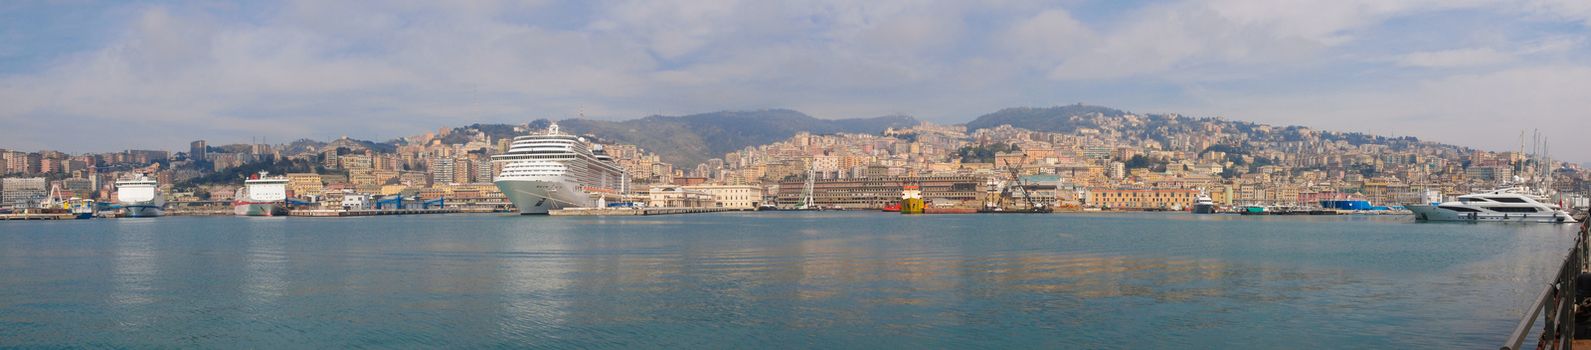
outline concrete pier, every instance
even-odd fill
[[[0,220],[67,220],[74,219],[75,215],[68,213],[29,213],[25,214],[21,213],[16,213],[12,214],[0,214]]]
[[[194,208],[169,208],[164,213],[165,216],[227,216],[236,215],[230,206],[219,208],[214,207]]]
[[[736,211],[749,211],[749,209],[739,209],[710,207],[682,208],[656,207],[647,207],[645,208],[575,208],[551,210],[548,214],[554,216],[635,216],[681,214],[702,213]]]

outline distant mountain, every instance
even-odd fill
[[[996,127],[1002,125],[1010,125],[1014,127],[1038,131],[1057,132],[1070,132],[1075,131],[1079,128],[1089,128],[1097,127],[1085,119],[1076,117],[1097,114],[1101,114],[1107,117],[1119,117],[1127,114],[1127,112],[1107,107],[1077,104],[1073,105],[1042,108],[1023,107],[1003,109],[999,111],[981,116],[966,124],[968,130],[973,130]]]
[[[559,122],[561,127],[571,132],[592,135],[607,141],[637,145],[659,155],[665,161],[680,167],[689,167],[730,152],[750,146],[762,145],[784,140],[802,131],[816,134],[849,133],[877,133],[891,127],[910,127],[920,123],[915,118],[907,116],[886,116],[882,117],[832,120],[815,118],[797,111],[782,109],[752,111],[728,111],[680,116],[654,116],[624,121],[609,121],[585,119],[567,119]]]
[[[442,138],[442,142],[448,144],[461,144],[469,142],[474,135],[478,133],[484,134],[493,140],[510,139],[516,136],[523,136],[525,133],[519,130],[521,126],[505,124],[481,124],[477,123],[468,126],[455,128],[446,136]]]
[[[283,153],[291,155],[305,153],[318,153],[340,148],[348,150],[341,153],[359,153],[369,150],[379,153],[390,153],[396,151],[396,145],[391,142],[380,143],[371,141],[346,138],[340,138],[329,142],[324,142],[307,139],[300,139],[286,145]]]

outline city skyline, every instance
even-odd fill
[[[422,140],[441,131],[463,128],[468,129],[470,125],[458,125],[422,130],[416,130],[408,133],[380,139],[368,139],[352,138],[347,135],[322,139],[300,137],[277,140],[258,136],[252,137],[248,140],[228,140],[208,138],[179,142],[179,146],[167,148],[153,147],[125,147],[99,150],[99,149],[74,152],[61,149],[31,149],[9,148],[0,145],[0,150],[27,152],[63,152],[71,154],[100,154],[122,152],[140,152],[150,150],[167,151],[175,153],[187,151],[194,144],[207,144],[212,147],[219,146],[256,145],[274,147],[289,145],[300,141],[329,142],[345,139],[378,143],[411,142]],[[1546,153],[1553,150],[1544,137],[1546,132],[1539,130],[1520,130],[1519,134],[1512,136],[1518,143],[1511,148],[1491,149],[1470,145],[1429,140],[1421,140],[1443,145],[1453,146],[1481,151],[1503,153],[1518,152],[1552,157],[1555,161],[1571,163],[1591,167],[1591,162],[1578,162],[1571,159],[1564,159],[1559,153]],[[562,122],[576,119],[572,118],[563,119],[535,118],[531,120],[496,124],[521,126],[534,124],[538,122]],[[1369,136],[1394,138],[1411,135],[1380,134],[1327,129],[1317,131],[1347,133],[1358,133]],[[1302,125],[1275,125],[1251,121],[1220,118],[1224,120],[1254,123],[1258,125],[1282,128],[1297,127],[1310,128]],[[720,111],[709,113],[702,113],[680,116],[662,116],[672,118],[689,117],[720,113],[752,113],[756,111]],[[709,152],[700,155],[708,158],[722,155]],[[943,125],[962,126],[973,120]],[[918,121],[924,125],[934,125],[932,121]],[[610,121],[636,121],[642,118],[631,119]],[[594,135],[600,137],[611,137],[616,135]],[[1184,116],[1182,117],[1207,118],[1200,116]],[[1124,111],[1132,115],[1145,115]],[[1035,108],[1033,107],[1012,107],[1016,108]],[[495,125],[487,123],[474,123],[479,124]],[[994,112],[988,115],[999,114]]]
[[[988,4],[875,2],[866,4],[811,2],[766,6],[748,3],[691,1],[682,3],[397,4],[383,7],[308,2],[259,4],[143,3],[9,3],[0,7],[0,94],[1,148],[79,152],[145,148],[178,149],[194,138],[233,144],[257,136],[273,140],[354,138],[385,140],[439,127],[580,117],[615,120],[727,110],[790,108],[828,119],[903,114],[938,123],[962,123],[999,108],[1087,103],[1147,113],[1171,113],[1385,135],[1410,135],[1433,141],[1497,151],[1517,149],[1518,130],[1541,129],[1553,143],[1555,157],[1584,164],[1591,142],[1572,133],[1587,128],[1581,111],[1591,110],[1591,66],[1573,59],[1585,55],[1591,6],[1569,1],[1492,2],[1303,2],[1285,5],[1242,1],[1124,3],[1077,1],[1054,5],[1014,2]]]

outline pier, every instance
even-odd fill
[[[75,218],[75,214],[65,213],[15,213],[13,214],[0,214],[0,220],[70,220]]]
[[[1591,280],[1587,280],[1586,286],[1579,283],[1584,279],[1591,279],[1591,257],[1591,240],[1591,222],[1582,218],[1574,244],[1567,252],[1552,281],[1542,288],[1537,298],[1500,349],[1507,350],[1521,349],[1538,320],[1542,322],[1541,331],[1535,348],[1568,350],[1577,349],[1591,349],[1591,324],[1576,324],[1577,315],[1591,312],[1580,308],[1591,298]]]
[[[331,209],[312,209],[290,210],[288,216],[301,217],[339,217],[362,216],[403,215],[436,214],[441,214],[460,213],[462,210],[454,208],[450,209],[437,208],[435,209],[375,209],[353,210]]]
[[[645,208],[575,208],[551,210],[548,214],[554,216],[636,216],[682,214],[739,211],[749,211],[749,209],[742,209],[707,207],[692,207],[688,208],[674,207],[647,207]]]

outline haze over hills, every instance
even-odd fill
[[[745,147],[767,144],[787,139],[799,132],[809,132],[819,134],[844,133],[866,133],[875,134],[892,127],[897,128],[914,126],[920,123],[917,119],[907,116],[887,116],[868,118],[836,119],[820,119],[789,109],[769,109],[752,111],[725,111],[677,116],[650,116],[638,119],[615,121],[578,118],[557,121],[566,132],[594,136],[606,142],[633,144],[657,154],[666,162],[678,165],[693,165]],[[483,133],[495,139],[518,136],[513,125],[499,124],[477,124],[457,129],[443,142],[462,143],[470,134]],[[540,119],[527,124],[532,131],[545,128],[550,121]]]
[[[818,134],[847,133],[877,134],[888,128],[910,127],[921,123],[911,116],[891,116],[849,119],[819,119],[789,108],[750,111],[725,111],[677,116],[652,116],[636,119],[616,121],[577,118],[558,121],[567,132],[593,136],[605,142],[633,144],[657,154],[666,162],[683,167],[689,167],[740,149],[786,140],[800,131]],[[1110,107],[1075,104],[1063,106],[1007,108],[980,116],[966,123],[969,131],[1006,125],[1037,131],[1070,133],[1083,129],[1117,128],[1120,132],[1165,142],[1172,134],[1190,132],[1192,118],[1173,114],[1138,114]],[[1219,125],[1251,134],[1254,140],[1293,140],[1310,131],[1306,126],[1273,126],[1250,122],[1220,120]],[[475,134],[484,134],[496,140],[520,135],[512,124],[476,124],[455,129],[443,142],[462,143]],[[1355,145],[1368,143],[1383,144],[1396,147],[1421,141],[1412,137],[1388,137],[1352,132],[1317,131],[1328,140],[1343,140]],[[526,125],[532,130],[544,129],[550,121],[541,118]]]
[[[878,134],[888,128],[903,128],[918,125],[920,121],[910,116],[886,116],[867,118],[821,119],[791,109],[768,109],[748,111],[724,111],[676,116],[655,115],[636,119],[618,121],[581,118],[559,120],[560,125],[568,132],[593,136],[603,142],[633,144],[659,155],[663,161],[682,167],[689,167],[740,149],[786,140],[800,132],[819,134],[848,133]],[[1048,107],[1013,107],[978,116],[965,124],[969,131],[1007,125],[1028,130],[1068,133],[1084,129],[1117,128],[1120,132],[1165,142],[1166,136],[1178,132],[1187,132],[1189,117],[1172,114],[1138,114],[1110,107],[1073,104]],[[551,121],[540,119],[524,124],[474,124],[455,128],[440,139],[443,144],[463,144],[484,135],[496,141],[522,135],[528,130],[543,130]],[[404,139],[371,141],[343,138],[325,141],[301,139],[285,145],[284,154],[295,154],[345,148],[351,151],[372,150],[379,153],[387,153],[408,142]],[[1249,133],[1256,139],[1292,139],[1308,128],[1296,126],[1274,126],[1250,122],[1220,120],[1221,125]],[[1420,141],[1412,137],[1386,137],[1353,132],[1337,132],[1316,130],[1329,140],[1345,140],[1353,144],[1375,143],[1395,146]],[[245,145],[216,145],[221,147]]]
[[[575,133],[590,134],[614,142],[634,144],[658,154],[664,161],[679,165],[693,165],[745,147],[766,144],[787,139],[799,132],[809,132],[818,134],[845,133],[877,133],[891,127],[908,127],[918,125],[920,121],[908,116],[890,116],[848,119],[819,119],[794,110],[781,109],[754,111],[727,111],[679,116],[654,116],[624,121],[610,121],[586,119],[569,119],[560,121],[560,126]]]
[[[1076,104],[1075,105],[1059,106],[1043,108],[1025,107],[1006,108],[999,111],[981,116],[965,124],[969,130],[973,130],[1008,125],[1019,128],[1041,131],[1056,132],[1072,132],[1081,126],[1073,117],[1098,114],[1107,117],[1120,117],[1129,113],[1116,109],[1107,107]]]

